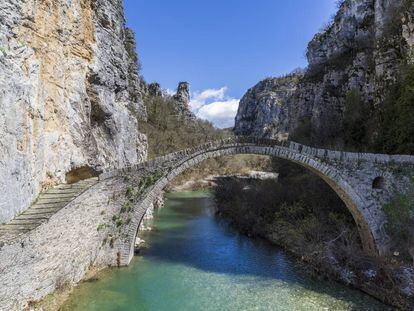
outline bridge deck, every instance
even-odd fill
[[[98,178],[92,178],[72,184],[62,184],[50,189],[39,195],[39,196],[35,203],[28,209],[16,217],[8,223],[0,226],[0,242],[9,242],[26,233],[38,227],[49,220],[54,214],[63,208],[89,188],[98,182]]]

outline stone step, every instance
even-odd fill
[[[96,184],[95,180],[94,182],[83,183],[79,184],[62,184],[52,189],[63,190],[72,190],[83,189],[91,187],[91,186]]]
[[[37,210],[39,211],[33,210],[29,210],[23,213],[22,215],[35,215],[39,216],[48,217],[50,218],[56,211],[51,209],[47,211],[45,210]]]
[[[59,209],[64,207],[69,202],[59,202],[54,204],[50,203],[47,203],[37,204],[31,207],[30,209],[34,210],[49,209]]]
[[[47,221],[46,219],[40,220],[42,219],[14,219],[8,224],[11,225],[33,225],[37,224],[39,225]]]
[[[26,230],[32,230],[31,227],[32,226],[17,225],[19,226],[11,225],[7,225],[9,224],[0,226],[0,233],[10,232]]]
[[[65,198],[69,199],[74,197],[78,195],[79,193],[79,191],[72,193],[69,194],[65,193],[45,193],[40,195],[39,198],[40,199],[52,199],[59,198],[57,199]]]
[[[34,204],[27,210],[6,224],[0,225],[0,241],[10,241],[21,235],[26,233],[38,227],[49,220],[54,214],[63,208],[86,190],[98,182],[98,178],[92,178],[87,180],[84,180],[74,184],[61,184],[41,194],[35,204]]]
[[[14,238],[20,235],[32,231],[29,229],[24,229],[26,230],[20,229],[12,229],[4,230],[4,231],[0,229],[0,238],[5,237],[9,238],[9,240]],[[4,241],[7,239],[0,239],[0,241]]]
[[[70,200],[75,197],[82,193],[82,192],[86,190],[82,190],[75,193],[67,194],[43,194],[37,198],[39,199],[37,200],[46,199],[48,200],[53,199],[66,199]]]
[[[59,211],[62,208],[52,208],[54,209],[48,208],[50,209],[38,209],[32,212],[33,211],[27,211],[31,213],[26,213],[22,215],[31,217],[35,216],[39,217],[40,216],[49,218],[52,216],[49,214],[53,214],[52,215]],[[20,219],[20,217],[18,217],[14,219]],[[28,219],[26,218],[21,218],[24,219]]]
[[[50,218],[51,217],[47,214],[55,213],[61,210],[64,207],[49,207],[51,208],[46,208],[32,209],[27,211],[18,217],[16,218],[20,218],[22,216],[28,217],[32,217],[35,215],[37,215],[35,216],[45,214],[48,216],[45,216]]]
[[[22,220],[46,220],[50,219],[50,215],[42,216],[42,214],[22,214],[22,215],[15,219]]]
[[[58,204],[67,204],[77,197],[74,197],[69,200],[67,199],[55,199],[51,200],[45,199],[39,199],[33,207],[36,206],[40,206],[45,205],[43,206]]]
[[[80,194],[78,193],[74,195],[73,194],[69,196],[70,195],[55,195],[57,194],[51,195],[46,195],[42,194],[41,197],[40,195],[36,201],[36,204],[41,202],[44,201],[48,202],[53,200],[58,201],[70,201],[77,197]]]
[[[16,231],[25,230],[29,231],[34,229],[38,227],[40,225],[36,224],[25,225],[23,224],[9,224],[11,223],[7,224],[2,226],[0,226],[0,231],[7,231],[12,230]]]
[[[30,208],[43,208],[54,206],[65,205],[72,201],[73,199],[69,200],[44,200],[40,201],[31,207]]]

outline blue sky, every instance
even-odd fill
[[[142,72],[147,82],[157,81],[166,89],[175,89],[179,81],[190,81],[193,96],[192,107],[196,114],[211,121],[219,127],[232,126],[238,101],[248,89],[264,78],[270,76],[277,76],[307,65],[305,54],[307,44],[336,11],[336,0],[124,0],[127,25],[136,32],[138,51],[143,68]]]

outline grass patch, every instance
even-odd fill
[[[100,231],[101,231],[105,229],[105,225],[104,224],[100,224],[97,228],[98,233]]]

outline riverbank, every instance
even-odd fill
[[[388,304],[393,305],[405,310],[412,310],[414,305],[413,294],[414,290],[413,271],[409,264],[399,263],[398,258],[382,259],[369,257],[362,251],[357,230],[352,218],[340,205],[336,200],[336,195],[328,192],[324,194],[323,185],[316,180],[301,176],[299,182],[296,178],[294,184],[282,185],[277,182],[249,182],[235,178],[218,184],[214,192],[217,205],[217,214],[228,221],[232,226],[245,235],[264,238],[274,244],[282,247],[310,266],[312,274],[319,277],[335,280],[356,288]],[[314,198],[312,189],[319,189],[322,196]],[[335,205],[338,209],[331,209]],[[286,182],[291,183],[291,179]]]
[[[273,172],[249,170],[243,173],[237,174],[215,175],[209,175],[191,179],[183,181],[182,180],[174,181],[170,185],[167,190],[170,192],[179,192],[200,191],[205,190],[212,189],[217,186],[217,182],[220,180],[224,180],[234,178],[242,179],[246,180],[277,180],[278,174]]]

